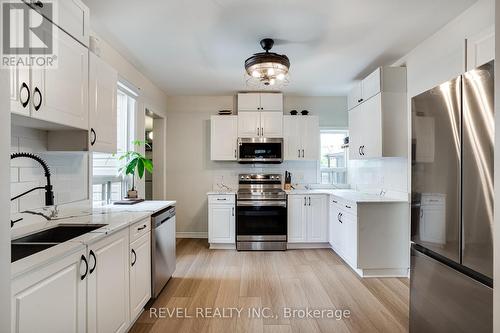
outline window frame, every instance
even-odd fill
[[[340,188],[348,188],[349,186],[348,180],[349,172],[349,167],[348,169],[349,161],[349,154],[347,149],[344,150],[345,158],[345,168],[321,168],[321,145],[322,147],[321,138],[321,134],[326,133],[344,133],[348,138],[349,134],[349,127],[320,127],[319,136],[319,147],[320,157],[317,163],[317,184],[324,186],[332,186]],[[322,183],[322,173],[325,169],[332,172],[341,172],[345,174],[346,183],[342,184],[338,184],[328,183],[329,184]]]

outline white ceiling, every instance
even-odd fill
[[[245,85],[243,61],[260,50],[259,41],[266,36],[277,40],[273,51],[286,54],[291,60],[290,84],[281,90],[290,94],[328,96],[345,94],[353,80],[367,74],[379,65],[390,65],[476,1],[473,0],[246,0],[84,0],[91,12],[91,24],[95,31],[122,53],[140,70],[170,95],[211,94],[224,94],[253,89]]]

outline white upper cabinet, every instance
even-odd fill
[[[118,76],[117,71],[107,64],[93,53],[89,53],[89,105],[90,131],[90,146],[93,151],[105,153],[116,153],[117,145],[117,86]]]
[[[358,82],[355,82],[353,87],[349,93],[348,96],[348,102],[347,100],[348,106],[348,110],[350,110],[360,103],[362,102],[362,85],[361,81],[356,81]]]
[[[284,160],[319,160],[319,137],[320,133],[319,126],[319,118],[316,116],[284,116],[283,119],[284,154]]]
[[[88,47],[89,44],[89,33],[90,29],[89,24],[89,9],[79,0],[49,1],[41,0],[39,1],[32,1],[32,8],[44,16],[49,18],[52,22],[81,43]],[[48,5],[54,6],[52,11],[50,11]]]
[[[280,112],[276,112],[264,111],[260,113],[261,133],[261,137],[274,138],[279,138],[283,137],[283,114]]]
[[[408,144],[407,107],[406,82],[406,69],[401,67],[382,67],[363,80],[362,90],[368,97],[351,109],[348,114],[349,120],[349,153],[350,159],[365,159],[387,157],[407,157]]]
[[[495,37],[494,26],[487,29],[476,35],[472,36],[466,40],[467,42],[467,71],[471,70],[484,64],[494,59],[495,59]]]
[[[280,93],[263,93],[261,94],[260,95],[260,103],[261,111],[275,111],[282,112],[283,110],[283,95]]]
[[[238,132],[238,137],[251,138],[256,137],[260,137],[261,118],[260,113],[256,112],[252,112],[246,111],[242,112],[240,111],[237,116],[238,126],[237,128]]]
[[[356,82],[348,95],[348,110],[350,110],[381,92],[406,93],[407,88],[406,79],[406,68],[402,67],[380,67],[373,72],[361,81]]]
[[[283,94],[279,93],[238,93],[238,111],[274,111],[283,112]]]
[[[237,160],[237,148],[238,126],[238,116],[211,116],[211,160],[226,161],[233,161]],[[256,126],[253,130],[256,131]]]
[[[260,93],[242,93],[238,94],[238,111],[259,111],[260,109]]]
[[[22,275],[12,280],[11,285],[11,332],[17,333],[48,332],[86,333],[86,277],[88,273],[88,267],[85,262],[85,250],[83,249],[50,264]]]
[[[32,108],[31,117],[59,124],[82,129],[88,129],[88,98],[89,80],[88,49],[74,39],[63,31],[58,31],[57,38],[53,43],[58,43],[58,65],[57,69],[50,68],[32,69],[32,76],[31,88],[32,96]]]

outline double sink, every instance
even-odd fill
[[[11,263],[64,242],[75,238],[102,227],[107,224],[94,224],[90,225],[74,224],[62,224],[51,228],[16,239],[11,241]]]

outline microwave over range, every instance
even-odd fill
[[[271,163],[278,164],[283,162],[283,138],[238,138],[238,163]]]

